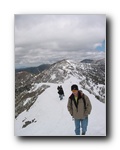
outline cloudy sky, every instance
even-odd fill
[[[53,63],[59,60],[66,59],[72,59],[78,61],[88,58],[100,59],[104,57],[105,57],[105,53],[106,51],[105,47],[106,39],[106,16],[104,15],[15,15],[15,67],[18,68],[23,67],[38,66],[44,63]]]

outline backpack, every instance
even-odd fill
[[[84,104],[84,108],[86,110],[87,107],[86,107],[86,101],[84,96],[84,93],[82,93],[82,91],[79,91],[79,93],[78,93],[78,100],[79,98],[82,98]],[[71,99],[71,106],[72,106],[72,99],[74,101],[74,103],[77,109],[77,105],[78,105],[78,103],[76,103],[76,101],[75,102],[74,95],[72,93],[71,96],[69,97]],[[81,96],[81,94],[83,95]],[[77,102],[79,102],[77,101]]]

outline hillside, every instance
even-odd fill
[[[63,87],[65,94],[65,98],[61,101],[60,102],[59,97],[57,91],[57,86],[60,84],[50,83],[40,83],[35,85],[37,89],[43,86],[44,85],[49,86],[42,94],[38,96],[37,100],[35,102],[28,111],[26,110],[18,116],[15,120],[15,135],[18,136],[75,136],[74,131],[74,121],[72,121],[72,117],[70,115],[67,110],[67,106],[68,98],[71,93],[70,88],[73,83],[75,83],[79,85],[79,89],[81,89],[81,87],[79,84],[79,80],[73,77],[71,77],[63,83],[61,84]],[[87,136],[105,136],[106,134],[106,108],[105,103],[102,103],[95,98],[95,96],[89,93],[85,90],[83,90],[84,93],[88,95],[91,101],[92,105],[92,111],[90,116],[89,117],[89,124],[88,131],[86,135]],[[25,100],[24,105],[28,105],[26,104],[29,103],[29,99]]]
[[[98,126],[98,131],[101,125],[102,131],[92,132],[88,135],[96,135],[100,136],[105,135],[105,103],[106,105],[105,96],[105,65],[102,60],[97,63],[79,63],[69,60],[63,60],[53,64],[47,69],[38,74],[34,74],[24,71],[16,73],[15,80],[15,134],[18,135],[62,135],[60,134],[74,135],[73,129],[74,127],[74,123],[71,124],[71,118],[67,110],[67,102],[68,98],[71,93],[70,88],[73,83],[77,83],[77,84],[82,91],[89,96],[92,102],[94,107],[92,112],[93,116],[91,119],[93,125]],[[63,85],[65,92],[65,96],[63,101],[59,101],[57,90],[57,85]],[[102,123],[99,127],[95,120],[96,118],[104,121],[97,120]],[[71,129],[62,131],[64,126],[68,127],[69,123]],[[46,128],[51,128],[49,129],[55,128],[54,131],[47,130]],[[35,128],[34,129],[31,134],[31,128]],[[49,126],[46,124],[49,119]],[[62,127],[56,128],[61,124]],[[93,126],[90,127],[93,128]]]
[[[33,89],[35,89],[35,85],[39,83],[59,83],[59,84],[63,83],[72,76],[79,80],[79,84],[81,85],[82,89],[84,89],[91,93],[99,100],[104,103],[105,101],[105,64],[103,65],[102,63],[102,65],[94,63],[78,63],[71,61],[67,60],[63,60],[53,64],[47,69],[36,75],[25,71],[19,72],[15,74],[15,117],[16,117],[22,112],[26,109],[28,110],[35,101],[40,93],[44,92],[45,89],[49,87],[45,86],[42,86],[41,89],[36,89],[36,91]],[[31,104],[30,102],[27,106],[27,108],[23,105],[24,101],[28,98],[31,99]]]

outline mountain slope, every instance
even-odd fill
[[[72,76],[77,77],[75,78],[79,79],[79,84],[82,85],[82,88],[88,90],[88,91],[96,96],[96,98],[102,102],[105,102],[105,64],[103,65],[102,63],[102,65],[95,63],[77,63],[72,61],[66,60],[62,60],[52,65],[49,69],[44,71],[40,74],[38,74],[35,78],[35,82],[39,83],[41,82],[58,83],[62,83],[67,79],[68,79]],[[101,62],[103,61],[99,61],[97,62]]]
[[[16,117],[22,112],[25,110],[29,110],[30,108],[35,102],[40,94],[50,87],[45,85],[45,84],[40,87],[35,87],[40,83],[46,83],[63,84],[64,82],[72,77],[73,77],[80,81],[79,82],[78,85],[80,85],[82,89],[84,89],[88,91],[88,92],[92,94],[99,100],[104,103],[105,103],[105,72],[103,68],[106,66],[100,65],[99,65],[92,63],[78,63],[71,61],[67,60],[63,60],[53,64],[49,69],[45,70],[40,73],[35,75],[27,72],[22,72],[16,73],[15,80],[15,117]],[[26,104],[26,98],[28,102]],[[98,61],[101,62],[103,61]]]
[[[19,115],[15,120],[15,135],[20,136],[74,136],[74,121],[72,121],[72,118],[67,110],[67,106],[68,98],[71,93],[70,89],[71,85],[75,83],[79,85],[79,89],[83,88],[79,84],[79,80],[75,77],[72,76],[63,83],[61,84],[63,87],[65,94],[64,100],[60,101],[59,99],[57,91],[57,86],[60,84],[54,83],[40,83],[36,85],[37,89],[44,85],[49,86],[42,94],[40,94],[35,102],[27,112],[26,110]],[[92,111],[89,117],[89,122],[88,131],[86,135],[87,136],[105,136],[106,134],[106,113],[105,115],[106,110],[105,103],[102,103],[96,99],[94,95],[89,93],[85,90],[83,90],[84,93],[88,95],[91,101],[92,105]]]

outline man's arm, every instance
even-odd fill
[[[73,113],[72,105],[72,101],[69,97],[67,107],[69,112],[71,115],[72,117]]]
[[[85,95],[84,98],[85,96],[86,103],[86,107],[85,114],[86,116],[90,114],[92,109],[92,106],[90,101],[88,97],[88,96]]]

